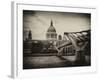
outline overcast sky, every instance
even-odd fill
[[[63,36],[63,33],[66,32],[76,32],[90,29],[91,24],[89,23],[91,23],[90,14],[78,13],[74,13],[58,12],[53,12],[37,11],[25,11],[24,9],[23,14],[23,24],[24,30],[29,30],[29,28],[32,32],[32,39],[46,39],[46,33],[48,28],[49,28],[51,21],[51,20],[53,21],[53,25],[55,28],[58,35],[59,35],[59,34]]]

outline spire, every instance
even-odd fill
[[[30,40],[32,39],[32,35],[31,30],[29,30],[28,37],[29,41]]]
[[[53,21],[51,19],[51,26],[53,26]]]

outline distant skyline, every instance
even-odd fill
[[[24,31],[29,30],[33,31],[32,32],[32,39],[34,39],[45,40],[46,38],[46,33],[50,25],[52,19],[53,23],[53,25],[55,28],[58,35],[62,35],[63,37],[63,33],[66,32],[76,32],[85,30],[89,30],[91,27],[91,16],[90,14],[80,13],[75,13],[61,12],[41,11],[30,11],[24,10],[23,13],[23,25]],[[24,34],[24,37],[28,35]]]

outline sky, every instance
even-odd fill
[[[53,22],[53,26],[55,27],[57,34],[58,35],[62,35],[63,37],[64,32],[76,32],[85,30],[89,30],[91,27],[91,15],[86,13],[77,13],[61,12],[53,12],[49,11],[51,12],[47,11],[32,11],[24,10],[23,13],[23,28],[24,32],[30,30],[32,31],[32,39],[34,39],[45,40],[46,38],[46,33],[49,27],[50,27],[51,19]],[[24,37],[27,37],[27,33],[24,33]]]

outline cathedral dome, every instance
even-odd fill
[[[56,30],[53,25],[53,22],[51,20],[51,24],[47,31],[48,32],[56,32]]]
[[[52,20],[51,19],[51,24],[47,31],[46,36],[47,40],[56,40],[57,38],[57,36],[56,29],[54,28]]]

